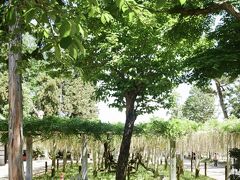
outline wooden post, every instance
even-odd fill
[[[170,163],[169,176],[171,180],[176,180],[177,178],[177,174],[176,170],[177,172],[176,163],[176,140],[174,139],[170,139]]]
[[[80,175],[81,172],[81,165],[79,165],[79,166],[78,170]]]
[[[225,180],[228,180],[228,168],[226,164],[225,169]]]
[[[57,172],[59,169],[59,158],[57,158]]]
[[[191,156],[191,172],[193,172],[193,158]]]
[[[204,173],[205,171],[205,176],[207,176],[207,162],[204,162],[204,171],[205,169]]]
[[[28,180],[32,180],[32,175],[33,175],[32,171],[33,169],[32,165],[33,149],[32,151],[33,140],[31,136],[27,136],[29,137],[26,137],[26,145],[27,149],[26,154],[27,159],[26,166],[26,178],[24,179]]]
[[[51,177],[55,177],[55,168],[56,167],[52,166]]]
[[[180,173],[181,175],[180,171],[180,167],[178,166],[177,166],[177,180],[180,180]]]
[[[88,156],[87,141],[87,136],[86,134],[82,134],[82,151],[81,155],[82,153],[81,163],[82,167],[81,168],[81,175],[83,180],[87,180],[88,178],[87,174],[88,170],[87,165],[88,167]]]
[[[46,174],[48,170],[46,169],[48,168],[47,161],[45,163],[45,174]]]

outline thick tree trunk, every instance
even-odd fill
[[[135,121],[137,116],[136,115],[134,107],[134,103],[136,99],[136,95],[132,94],[129,93],[126,98],[126,119],[123,136],[120,149],[120,153],[118,158],[116,174],[116,180],[124,180],[126,179],[126,175],[128,162],[130,145],[131,143],[131,139],[133,131],[134,123]]]
[[[215,80],[215,84],[217,89],[217,93],[219,98],[220,105],[225,119],[228,119],[228,116],[226,107],[224,101],[223,93],[222,92],[221,85],[219,81],[215,79],[214,82]]]
[[[27,150],[26,155],[27,159],[26,166],[26,180],[32,180],[32,157],[33,153],[32,149],[33,141],[31,136],[27,137],[26,138],[26,146]]]
[[[175,180],[177,179],[176,174],[177,176],[176,169],[176,141],[174,140],[170,140],[170,180]]]
[[[87,174],[88,158],[87,142],[87,137],[84,133],[82,136],[82,156],[81,161],[82,167],[81,171],[82,177],[83,180],[87,180],[88,178]]]
[[[20,18],[16,7],[13,13],[17,16],[14,24],[9,26],[9,32],[11,36],[11,39],[9,43],[8,66],[9,66],[8,70],[9,80],[9,143],[8,145],[9,149],[8,153],[9,175],[9,180],[13,180],[17,179],[20,180],[24,179],[23,174],[22,150],[23,142],[22,119],[23,119],[22,96],[21,75],[18,70],[18,62],[21,61],[21,46],[22,42],[21,39],[20,22]],[[12,1],[9,1],[10,6]]]

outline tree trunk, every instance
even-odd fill
[[[164,170],[167,170],[168,166],[168,156],[169,155],[165,154],[164,159]]]
[[[51,165],[52,177],[56,176],[55,175],[56,165],[56,148],[57,150],[55,139],[53,139],[53,143],[52,158],[52,167]]]
[[[93,176],[96,177],[97,177],[97,160],[96,145],[96,140],[93,140],[92,147],[92,153],[93,167]]]
[[[200,162],[199,155],[196,154],[195,163],[195,178],[198,178],[200,173]]]
[[[174,140],[170,140],[170,180],[175,180],[177,179],[176,174],[176,141]]]
[[[101,169],[101,161],[102,157],[101,152],[101,145],[99,141],[97,141],[97,168],[98,170]]]
[[[120,149],[120,153],[118,158],[116,174],[116,180],[125,180],[126,178],[127,168],[129,155],[129,151],[130,147],[134,124],[135,121],[137,116],[135,112],[134,103],[136,99],[136,95],[129,93],[126,97],[126,119],[123,136]]]
[[[17,179],[20,180],[24,179],[23,174],[23,167],[22,154],[23,140],[22,121],[23,117],[22,100],[22,92],[21,79],[21,75],[18,70],[18,62],[21,61],[21,46],[22,42],[21,37],[20,16],[18,12],[16,7],[13,13],[16,17],[14,24],[9,26],[9,32],[11,36],[11,40],[9,42],[8,66],[9,88],[9,132],[9,142],[8,146],[9,148],[8,155],[8,159],[9,169],[8,167],[9,175],[9,180],[13,180]],[[12,1],[9,1],[10,6]]]
[[[33,141],[31,136],[27,137],[26,138],[26,149],[27,147],[26,152],[27,161],[26,164],[26,180],[32,180],[32,157],[33,153],[32,149]]]
[[[83,180],[87,180],[88,178],[87,174],[88,158],[87,142],[87,138],[86,134],[82,134],[82,156],[81,161],[82,167],[81,171],[82,177]]]
[[[65,172],[66,168],[67,160],[67,149],[65,144],[63,152],[63,170],[61,171]]]
[[[228,119],[228,116],[226,107],[224,101],[223,93],[222,92],[221,85],[219,81],[215,79],[216,80],[214,80],[216,85],[217,91],[217,92],[219,99],[220,104],[224,117],[224,119]]]

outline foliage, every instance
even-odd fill
[[[197,122],[204,122],[210,119],[214,116],[215,104],[215,99],[213,94],[210,94],[202,91],[196,87],[193,87],[190,92],[190,94],[183,106],[182,112],[184,117]]]
[[[207,40],[214,43],[208,48],[202,48],[195,52],[192,56],[186,63],[190,70],[192,71],[190,80],[198,80],[199,82],[208,81],[209,79],[220,78],[224,75],[224,76],[228,76],[234,79],[238,76],[240,72],[238,67],[240,66],[239,61],[240,56],[239,49],[238,43],[239,45],[239,31],[240,21],[235,19],[229,15],[223,14],[221,16],[221,20],[217,27],[214,30],[207,33]]]
[[[240,131],[240,119],[239,119],[235,117],[230,117],[229,119],[222,124],[222,129],[227,132],[234,133],[239,133]]]
[[[97,111],[96,102],[94,99],[94,93],[95,89],[92,85],[88,83],[84,83],[80,77],[74,77],[73,79],[67,78],[69,79],[62,79],[61,85],[63,86],[62,88],[63,104],[62,111],[69,117],[80,117],[88,119],[93,119],[97,118]]]
[[[36,77],[35,82],[33,89],[35,89],[35,91],[33,91],[34,97],[34,104],[35,104],[37,109],[43,110],[45,115],[49,116],[58,114],[60,110],[60,97],[59,80],[56,78],[52,78],[44,73],[38,73],[40,74]]]
[[[168,121],[166,121],[159,119],[153,119],[150,124],[149,131],[150,134],[159,135],[165,136],[166,137],[170,139],[176,139],[188,134],[189,134],[197,130],[199,125],[195,122],[190,120],[178,119],[172,119]]]
[[[124,125],[121,123],[115,124],[103,123],[99,121],[94,121],[86,119],[78,118],[71,118],[49,117],[44,117],[43,119],[39,119],[35,118],[31,117],[33,118],[26,118],[24,119],[23,128],[24,132],[23,130],[25,136],[32,136],[36,137],[39,136],[44,139],[44,138],[47,139],[53,137],[57,135],[62,136],[77,136],[83,133],[85,134],[94,136],[94,137],[99,139],[103,135],[107,133],[111,133],[114,135],[122,135]],[[0,120],[0,131],[7,134],[8,126],[8,122],[5,120]],[[134,130],[134,134],[138,135],[143,133],[142,126],[140,126],[142,125],[136,126]]]
[[[215,132],[219,132],[223,131],[223,126],[222,126],[225,122],[223,123],[221,122],[217,119],[209,119],[199,128],[203,131],[208,131]]]
[[[0,85],[1,83],[0,90],[0,115],[4,117],[7,117],[8,111],[8,86],[7,73],[5,72],[0,72]]]
[[[2,116],[4,118],[8,118],[8,106],[9,108],[8,99],[8,76],[6,71],[0,73],[0,85],[1,83],[0,91],[0,116]],[[30,88],[28,83],[24,82],[22,87],[23,91],[23,112],[24,116],[25,116],[29,115],[32,111],[34,104],[33,106],[33,102],[31,98],[31,93]]]
[[[227,104],[228,109],[231,115],[233,115],[237,117],[238,118],[240,118],[240,105],[239,107],[240,101],[240,84],[240,80],[238,77],[233,83],[227,84],[224,88],[224,93]]]
[[[51,77],[44,69],[46,61],[38,62],[39,63],[33,62],[29,63],[30,66],[26,68],[24,73],[22,85],[23,93],[23,113],[25,117],[35,114],[36,110],[40,110],[44,111],[44,114],[48,116],[52,115],[56,115],[62,112],[68,116],[77,116],[90,119],[96,117],[96,102],[94,99],[94,90],[93,86],[88,83],[84,83],[80,77],[69,76],[61,78],[55,77]],[[0,74],[0,82],[2,86],[0,88],[0,113],[3,117],[8,118],[8,80],[7,74],[8,73],[4,72]],[[26,50],[30,50],[28,47]],[[38,72],[39,69],[42,72]]]
[[[106,100],[110,97],[115,99],[110,105],[118,108],[121,110],[126,106],[125,96],[130,93],[136,94],[136,109],[137,114],[149,113],[156,109],[160,106],[164,107],[168,107],[172,104],[172,99],[170,95],[173,88],[177,83],[177,79],[180,66],[178,61],[175,60],[174,49],[167,46],[167,42],[165,42],[163,36],[167,28],[160,25],[154,24],[152,28],[148,26],[140,26],[134,23],[127,25],[123,22],[115,22],[94,34],[93,34],[91,39],[89,39],[89,53],[87,57],[80,61],[80,65],[83,69],[84,74],[88,80],[90,80],[97,84],[97,94],[100,99]],[[89,71],[94,68],[96,71]]]

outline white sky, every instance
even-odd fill
[[[99,102],[101,103],[98,103],[99,114],[98,118],[103,122],[115,123],[116,122],[125,122],[125,112],[119,112],[118,109],[114,108],[109,108],[107,104],[103,102]],[[150,118],[155,116],[156,117],[168,118],[167,113],[167,111],[163,109],[161,109],[151,114],[147,114],[141,115],[137,117],[136,123],[145,122],[147,122]],[[191,86],[186,84],[181,84],[176,90],[179,95],[180,95],[179,99],[181,104],[186,100],[189,94],[189,91]]]

